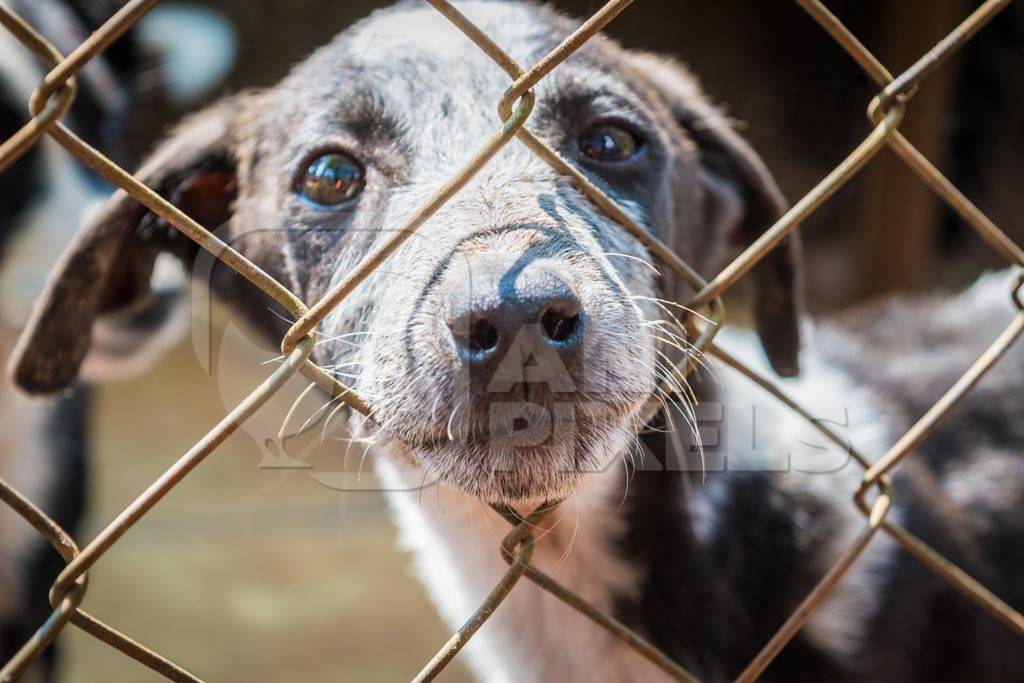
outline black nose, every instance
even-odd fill
[[[471,352],[488,352],[496,349],[503,343],[510,343],[518,333],[529,332],[528,326],[538,325],[544,337],[549,341],[563,347],[570,345],[574,342],[573,337],[579,322],[579,305],[574,295],[538,300],[525,300],[516,298],[488,310],[468,311],[449,320],[449,325],[456,343]]]
[[[478,364],[504,357],[508,351],[517,346],[528,352],[539,347],[556,350],[564,363],[570,361],[580,343],[582,323],[580,302],[572,287],[559,275],[557,264],[542,262],[529,263],[522,267],[498,257],[473,256],[470,268],[449,292],[445,312],[447,324],[457,348],[466,360]]]

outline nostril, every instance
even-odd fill
[[[553,307],[545,311],[541,317],[541,324],[548,338],[557,342],[565,342],[572,336],[578,326],[579,318],[579,310],[571,311]]]
[[[468,348],[474,351],[488,351],[493,349],[498,345],[499,334],[494,325],[485,319],[479,318],[472,323],[465,341]]]

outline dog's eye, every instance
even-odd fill
[[[619,125],[612,123],[600,123],[587,130],[578,140],[579,149],[586,156],[597,161],[608,162],[619,162],[628,160],[637,154],[641,145],[640,141],[635,134]]]
[[[324,206],[334,206],[348,201],[361,192],[365,184],[365,173],[361,164],[350,155],[340,152],[333,152],[324,154],[313,160],[298,178],[297,191],[312,202]]]

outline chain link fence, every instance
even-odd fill
[[[1015,632],[1024,637],[1024,617],[891,518],[891,473],[962,400],[1024,331],[1024,252],[958,190],[899,132],[899,125],[918,85],[1008,5],[1011,0],[988,0],[907,69],[894,77],[819,0],[794,0],[851,56],[880,90],[867,107],[872,130],[853,152],[719,274],[708,281],[630,218],[618,205],[526,127],[535,99],[533,87],[626,8],[633,0],[609,1],[538,63],[524,69],[446,0],[426,0],[509,75],[511,83],[497,107],[500,127],[462,168],[322,299],[308,307],[276,280],[75,135],[60,122],[74,100],[76,75],[156,4],[158,0],[132,0],[66,57],[10,10],[0,4],[0,23],[51,69],[30,99],[31,121],[0,146],[0,173],[47,134],[82,162],[241,274],[291,313],[295,322],[282,342],[283,363],[82,549],[34,504],[0,479],[0,498],[34,526],[67,563],[51,589],[51,616],[0,673],[0,681],[15,681],[69,623],[173,681],[202,680],[83,610],[88,572],[120,538],[295,374],[300,374],[354,410],[372,418],[369,407],[356,394],[310,360],[316,326],[375,269],[469,181],[503,147],[516,138],[558,172],[569,177],[585,195],[698,292],[686,305],[692,312],[685,321],[697,347],[755,382],[851,455],[865,471],[851,502],[865,515],[864,529],[735,681],[745,683],[756,680],[827,597],[877,534],[884,533]],[[726,316],[721,295],[856,174],[885,146],[893,152],[1009,263],[1020,268],[1010,296],[1020,311],[966,373],[875,463],[867,459],[765,377],[748,368],[713,341]],[[453,659],[523,578],[532,581],[616,636],[677,681],[700,680],[612,616],[600,610],[531,564],[535,525],[558,505],[555,501],[525,515],[506,507],[495,507],[512,527],[499,548],[510,567],[476,611],[414,679],[430,681]],[[692,358],[677,368],[682,375],[690,373]],[[646,417],[653,417],[658,403],[650,402]]]

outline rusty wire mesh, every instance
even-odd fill
[[[611,0],[541,60],[525,70],[446,0],[426,0],[507,73],[512,81],[497,107],[501,126],[462,168],[322,299],[309,307],[273,278],[72,133],[60,121],[74,100],[76,74],[154,6],[158,0],[131,0],[66,58],[10,10],[0,4],[0,23],[51,69],[30,99],[31,121],[0,146],[0,173],[45,135],[259,287],[294,315],[295,323],[282,341],[283,363],[82,549],[37,507],[0,479],[0,499],[32,524],[65,560],[66,566],[51,588],[52,616],[0,672],[0,681],[14,681],[69,622],[173,681],[197,681],[201,679],[82,610],[89,569],[156,504],[297,372],[369,418],[370,409],[355,393],[310,361],[316,328],[323,318],[478,172],[504,146],[516,137],[559,173],[567,175],[586,196],[695,288],[696,296],[685,305],[712,323],[700,326],[691,314],[687,322],[698,348],[751,379],[849,453],[865,471],[852,502],[865,516],[864,529],[736,680],[745,683],[756,680],[806,622],[880,530],[889,535],[905,549],[1018,634],[1024,636],[1024,617],[888,516],[892,503],[890,474],[962,400],[1024,331],[1024,252],[963,195],[897,130],[918,85],[1008,5],[1011,0],[988,0],[911,66],[894,77],[819,0],[795,0],[858,64],[880,89],[867,108],[872,131],[845,159],[747,249],[710,281],[706,281],[664,244],[646,232],[594,184],[525,127],[536,99],[532,88],[633,1]],[[721,295],[887,146],[1009,263],[1020,268],[1010,296],[1020,312],[960,379],[878,460],[872,463],[773,384],[713,342],[724,316]],[[504,506],[496,508],[512,527],[499,549],[510,567],[482,604],[414,679],[421,682],[435,678],[525,576],[623,641],[676,680],[694,682],[697,678],[619,621],[586,601],[531,564],[534,525],[558,504],[549,503],[525,516]],[[653,401],[647,408],[648,417],[657,409]],[[678,368],[684,375],[691,369],[685,363]]]

